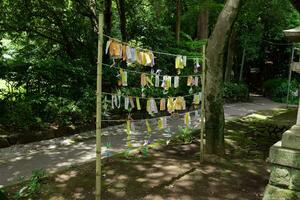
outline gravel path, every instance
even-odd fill
[[[15,183],[20,180],[21,177],[28,178],[34,170],[43,169],[50,173],[69,167],[72,165],[77,165],[95,160],[95,132],[93,131],[71,136],[22,145],[16,145],[11,147],[0,149],[0,187],[3,186]],[[276,103],[261,97],[252,97],[252,102],[248,103],[244,103],[226,104],[224,107],[226,120],[247,115],[248,114],[261,110],[267,110],[277,108],[284,105]],[[117,125],[119,126],[108,127],[103,130],[103,146],[111,145],[109,149],[103,147],[103,157],[110,155],[111,153],[120,152],[126,148],[127,137],[124,125]],[[153,130],[150,140],[155,141],[161,139],[168,140],[177,129],[178,131],[178,126],[184,126],[183,116],[179,117],[173,117],[168,120],[168,128],[161,131],[154,129],[156,120],[150,120]],[[133,131],[131,138],[131,143],[135,146],[143,145],[146,139],[147,135],[145,124],[142,120],[141,122],[135,122],[135,131]],[[195,113],[191,113],[192,126],[195,127],[199,126],[198,120],[195,117]]]

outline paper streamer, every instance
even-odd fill
[[[155,77],[155,87],[159,87],[160,85],[160,77],[161,76],[157,75]]]
[[[142,73],[141,76],[141,86],[145,87],[147,84],[147,78],[146,74]]]
[[[194,80],[194,86],[198,87],[199,85],[199,77],[195,77]]]
[[[174,79],[174,88],[178,88],[179,86],[179,76],[175,76]]]
[[[153,114],[152,111],[151,107],[151,103],[150,99],[148,99],[146,105],[146,109],[148,113],[148,114],[152,115]]]
[[[146,121],[147,132],[150,133],[152,132],[152,130],[149,122],[147,118],[145,121]]]
[[[120,73],[122,86],[128,86],[127,81],[127,72],[122,69],[120,69]]]
[[[200,104],[200,95],[199,94],[194,94],[193,103],[193,104],[198,105]]]
[[[173,113],[174,111],[174,99],[171,97],[169,97],[167,103],[167,108],[169,113]]]
[[[135,108],[135,105],[133,97],[129,97],[131,108]]]
[[[194,80],[193,81],[193,76],[188,76],[187,85],[188,86],[193,86]]]
[[[150,99],[150,104],[152,114],[153,113],[158,113],[158,109],[155,101],[152,97],[152,99]]]
[[[165,100],[164,98],[160,100],[160,111],[165,111],[166,109],[166,98]]]
[[[185,116],[184,122],[187,128],[188,126],[189,128],[190,122],[190,113],[186,113]]]
[[[141,110],[140,100],[137,96],[136,101],[137,110]]]
[[[129,97],[125,97],[125,104],[124,102],[125,106],[125,110],[129,110],[129,104],[130,102]]]

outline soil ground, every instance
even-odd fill
[[[158,145],[153,148],[146,157],[141,154],[136,154],[127,158],[124,154],[105,160],[103,172],[103,190],[102,199],[107,200],[208,200],[251,200],[262,199],[264,189],[268,182],[269,174],[266,159],[269,147],[280,139],[280,134],[289,126],[295,123],[296,115],[296,110],[291,110],[279,109],[281,110],[260,112],[243,118],[227,122],[226,127],[226,156],[222,158],[211,156],[206,156],[205,163],[199,163],[199,146],[197,142],[190,144],[180,144]],[[53,200],[94,199],[95,181],[95,163],[93,162],[80,166],[72,167],[42,180],[42,184],[38,194],[33,199]],[[6,189],[11,194],[20,189],[20,184]]]

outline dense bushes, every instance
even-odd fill
[[[225,83],[224,88],[224,98],[226,102],[231,102],[229,103],[236,102],[241,102],[248,101],[249,99],[249,91],[248,86],[242,83]]]
[[[288,80],[286,79],[281,78],[277,78],[275,79],[271,79],[266,81],[263,86],[264,91],[264,95],[271,98],[273,100],[277,102],[286,103],[288,91]],[[292,80],[291,83],[290,90],[290,94],[289,103],[297,103],[299,98],[298,97],[299,82],[296,80]]]

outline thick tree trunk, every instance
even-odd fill
[[[207,51],[207,71],[206,82],[205,95],[206,123],[205,127],[206,137],[206,143],[207,153],[214,154],[224,154],[224,119],[223,96],[223,77],[224,55],[227,45],[232,26],[236,18],[239,8],[240,0],[228,0],[219,16],[217,23],[211,36],[208,42]]]
[[[208,34],[208,32],[209,28],[208,30],[209,22],[209,12],[208,10],[204,10],[206,11],[202,11],[198,16],[197,29],[197,39],[207,39],[208,37],[209,32]]]
[[[181,0],[176,0],[176,27],[175,29],[176,39],[177,45],[180,41],[180,37],[181,25]]]
[[[111,34],[112,24],[112,0],[105,0],[104,6],[105,4],[104,12],[104,16],[105,24],[104,29],[105,27],[105,32],[108,36],[109,35]]]
[[[232,78],[232,76],[233,66],[236,65],[237,45],[236,36],[236,32],[234,31],[232,31],[229,41],[228,48],[227,62],[226,65],[224,81],[227,82],[231,82]]]
[[[126,23],[126,21],[125,0],[117,0],[117,5],[119,14],[120,22],[120,28],[122,39],[123,41],[127,41]]]

